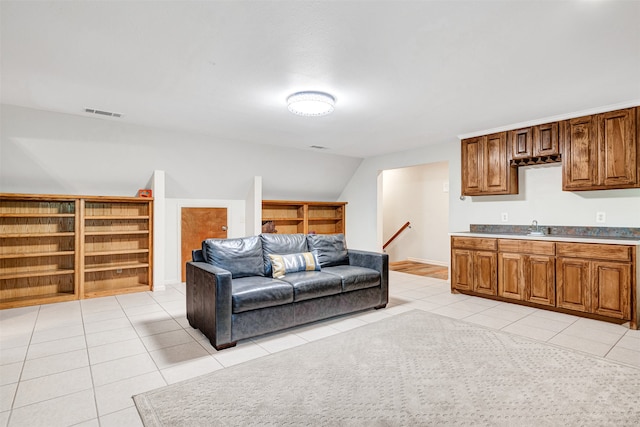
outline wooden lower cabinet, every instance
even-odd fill
[[[555,270],[555,259],[553,256],[539,255],[531,255],[527,257],[525,265],[525,300],[529,302],[549,306],[554,306],[556,301]]]
[[[520,254],[504,253],[498,254],[498,295],[502,297],[518,300],[524,300],[525,286],[525,267],[524,269],[525,256]]]
[[[495,252],[474,251],[468,250],[454,249],[452,252],[452,285],[455,289],[462,290],[466,290],[483,294],[492,295],[497,295],[496,284],[496,264],[497,256]]]
[[[622,263],[599,261],[594,261],[591,266],[592,284],[591,296],[592,302],[592,311],[596,314],[623,319],[630,319],[630,305],[631,291],[630,287],[631,265],[628,263]]]
[[[497,295],[496,283],[497,263],[497,254],[494,252],[484,252],[478,251],[474,253],[474,260],[473,264],[474,274],[473,291],[484,294],[491,295]]]
[[[513,299],[551,306],[555,306],[555,246],[554,242],[548,242],[508,239],[498,239],[498,295],[505,298]]]
[[[557,283],[558,294],[557,299],[558,307],[620,319],[629,320],[631,313],[631,263],[604,261],[595,261],[578,258],[563,258],[558,258]]]
[[[591,281],[589,264],[589,260],[566,258],[560,257],[557,261],[556,285],[557,293],[557,306],[568,309],[584,312],[588,312],[591,305],[589,286]]]
[[[505,298],[513,299],[551,306],[555,306],[555,257],[543,255],[530,255],[510,253],[498,253],[498,295]]]
[[[496,254],[497,243],[497,239],[467,238],[458,238],[454,237],[452,240],[452,274],[451,281],[453,289],[470,291],[488,295],[497,295],[497,252]]]
[[[505,299],[534,304],[541,308],[550,307],[620,320],[629,320],[631,328],[637,329],[640,316],[637,310],[635,290],[636,284],[636,247],[632,245],[583,243],[503,239],[473,238],[452,236],[451,283],[452,291],[470,292],[479,295],[490,295]],[[496,251],[492,250],[493,241],[497,241]]]

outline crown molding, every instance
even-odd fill
[[[516,123],[504,126],[463,134],[456,136],[460,139],[464,139],[501,132],[516,129],[542,124],[564,120],[595,114],[633,107],[640,106],[640,99],[638,99],[629,101],[575,112],[564,114],[523,122]]]

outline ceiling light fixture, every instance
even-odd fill
[[[324,92],[310,91],[304,91],[292,94],[287,98],[287,102],[289,111],[297,115],[312,117],[323,116],[329,114],[334,111],[335,99],[332,95]]]

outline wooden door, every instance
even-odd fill
[[[186,280],[186,263],[192,259],[192,250],[201,248],[203,239],[211,238],[227,238],[227,208],[181,208],[181,261],[182,271],[181,278],[183,282]]]
[[[555,260],[553,256],[539,255],[529,255],[525,264],[525,299],[530,302],[540,304],[551,306],[555,306],[556,302],[555,285]]]
[[[461,157],[462,179],[462,195],[474,195],[482,193],[483,189],[483,165],[484,137],[477,137],[463,140],[461,144]]]
[[[476,251],[478,252],[474,252],[473,263],[474,274],[473,289],[474,292],[497,296],[497,254],[493,252]]]
[[[591,281],[589,260],[559,257],[557,260],[556,273],[557,284],[556,293],[556,306],[583,312],[589,312],[591,305],[591,294],[589,291]]]
[[[510,253],[500,253],[498,259],[498,295],[502,297],[518,300],[522,300],[524,292],[524,262],[525,256],[520,254]]]
[[[629,263],[597,261],[592,261],[592,275],[593,280],[592,289],[592,305],[594,313],[606,316],[622,319],[630,319],[630,299],[631,267]]]
[[[636,135],[636,120],[634,107],[628,109],[610,112],[598,115],[598,139],[599,157],[598,168],[599,184],[603,186],[619,188],[636,186],[638,165]]]
[[[468,250],[454,249],[452,251],[451,280],[453,289],[472,291],[473,289],[473,252]]]
[[[596,185],[597,181],[597,147],[595,123],[595,116],[586,116],[569,120],[563,123],[565,130],[563,156],[562,166],[563,168],[563,190],[587,190]]]

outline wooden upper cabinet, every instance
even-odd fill
[[[554,122],[545,124],[509,131],[509,143],[511,147],[513,159],[527,159],[532,157],[555,156],[559,154],[559,136],[559,122]]]
[[[587,117],[576,118],[563,122],[563,126],[565,134],[564,142],[563,177],[563,190],[571,190],[590,189],[596,184],[597,162],[596,129],[595,122],[595,116],[585,116]]]
[[[563,164],[563,190],[569,191],[611,189],[620,188],[631,188],[639,186],[640,164],[638,157],[638,148],[639,141],[637,124],[640,109],[636,107],[572,119],[562,122],[564,135]]]
[[[502,132],[494,134],[462,140],[461,152],[462,158],[462,195],[484,195],[517,194],[518,190],[517,181],[517,170],[509,164],[511,153],[507,148],[507,132]]]
[[[598,173],[598,184],[607,187],[623,188],[637,186],[638,168],[639,168],[636,129],[636,109],[632,108],[598,115],[598,148],[599,152]]]
[[[509,132],[509,138],[511,143],[512,153],[512,159],[520,159],[532,157],[533,153],[533,130],[532,126],[527,128],[513,130]]]
[[[559,123],[556,122],[535,126],[533,129],[533,157],[544,156],[549,156],[558,155],[560,152],[560,142]]]
[[[462,141],[461,151],[462,157],[462,195],[482,194],[483,189],[482,175],[483,173],[483,157],[484,137],[478,137],[467,139]]]

